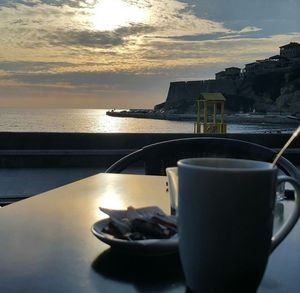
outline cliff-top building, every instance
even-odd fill
[[[300,66],[300,44],[293,42],[280,47],[280,53],[265,59],[246,64],[243,70],[237,67],[230,67],[226,68],[222,71],[215,73],[215,79],[171,82],[169,88],[166,101],[156,106],[154,110],[164,111],[171,113],[194,113],[196,108],[196,103],[200,93],[222,93],[226,98],[226,105],[227,111],[234,111],[232,112],[243,111],[248,112],[253,110],[254,108],[258,111],[265,111],[270,109],[270,105],[276,110],[282,111],[282,107],[279,100],[278,105],[273,102],[280,96],[284,96],[281,92],[281,88],[285,88],[290,99],[290,88],[286,88],[288,73],[292,71],[293,66]],[[265,74],[270,77],[263,88],[262,92],[256,93],[254,87],[264,83],[264,77],[256,79],[255,76]],[[294,100],[297,102],[292,102],[292,106],[287,107],[286,112],[299,107],[299,96],[296,92]],[[276,83],[280,79],[283,83],[273,84],[272,80]],[[272,97],[272,102],[269,97]]]
[[[280,55],[276,55],[262,60],[257,60],[254,62],[246,64],[243,70],[243,74],[247,75],[252,74],[257,74],[264,73],[272,71],[277,71],[288,70],[292,65],[296,64],[300,64],[300,43],[292,42],[288,44],[280,47]]]
[[[288,58],[300,58],[300,44],[295,42],[292,42],[288,44],[280,47],[280,56],[282,56]]]
[[[225,70],[223,71],[221,71],[215,74],[215,79],[218,80],[225,79],[229,79],[234,80],[240,78],[241,73],[241,69],[237,67],[228,67],[230,68],[225,68]]]

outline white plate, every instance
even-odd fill
[[[140,254],[144,255],[153,254],[157,255],[160,254],[167,254],[176,253],[178,250],[178,236],[177,234],[172,237],[168,239],[156,239],[142,240],[130,241],[116,238],[112,235],[103,232],[103,228],[107,226],[111,219],[107,218],[108,219],[101,220],[95,223],[92,227],[92,233],[99,239],[105,243],[111,246],[111,248],[128,253]]]

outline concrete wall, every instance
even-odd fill
[[[205,136],[196,134],[131,134],[96,134],[74,133],[0,133],[0,206],[49,190],[103,171],[110,165],[118,159],[127,154],[145,145],[165,140],[188,137]],[[289,135],[281,134],[228,134],[219,136],[239,139],[253,142],[268,146],[276,150],[282,147],[289,137]],[[286,157],[296,164],[300,164],[300,141],[298,138],[288,150]],[[141,173],[140,164],[132,167],[128,172]]]
[[[93,167],[107,167],[118,159],[127,154],[146,145],[165,140],[188,137],[207,136],[214,136],[214,135],[171,133],[164,134],[154,133],[131,133],[127,134],[115,133],[104,134],[72,133],[9,133],[0,133],[0,164],[1,168],[44,168]],[[225,137],[234,138],[261,144],[277,150],[283,146],[290,136],[287,134],[225,134],[218,137]],[[298,138],[291,146],[285,156],[294,161],[300,162],[300,139]]]

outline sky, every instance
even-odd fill
[[[165,101],[170,81],[213,79],[216,73],[227,67],[236,66],[242,68],[246,64],[278,54],[280,46],[293,42],[300,42],[300,0],[188,0],[184,1],[174,0],[0,0],[0,107],[75,108],[151,108],[155,105]]]

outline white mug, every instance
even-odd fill
[[[178,199],[179,251],[187,286],[194,292],[200,293],[219,292],[256,292],[265,271],[269,255],[287,235],[296,223],[300,214],[300,203],[299,198],[300,186],[293,178],[285,176],[277,178],[278,169],[267,162],[238,159],[206,158],[193,158],[178,161]],[[295,189],[295,208],[291,216],[279,231],[273,237],[272,233],[273,223],[273,212],[276,195],[276,186],[283,182],[289,182]],[[169,182],[175,176],[175,172],[167,172],[170,177]]]

